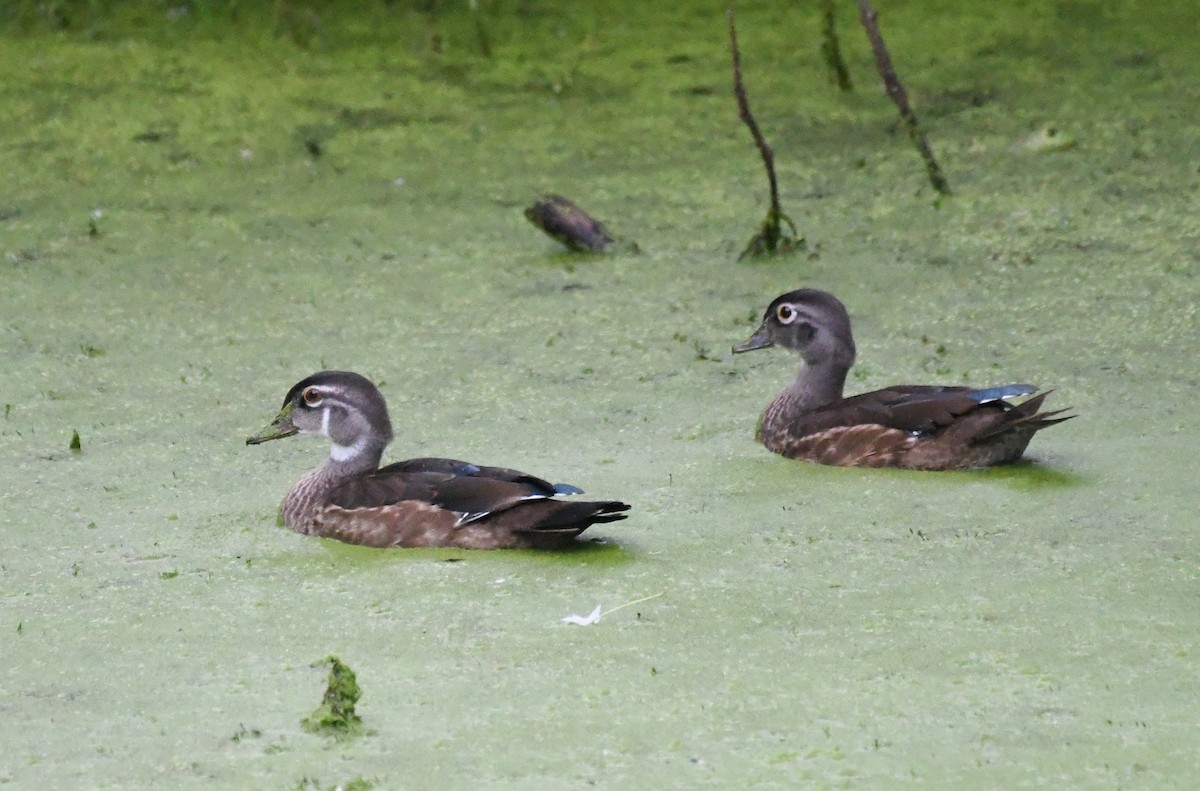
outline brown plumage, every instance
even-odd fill
[[[761,326],[749,340],[732,348],[736,354],[777,345],[799,354],[802,364],[795,380],[767,407],[759,423],[757,438],[769,449],[784,456],[836,466],[899,467],[929,470],[973,468],[1012,462],[1019,459],[1035,432],[1074,416],[1056,417],[1066,410],[1039,412],[1047,393],[1028,385],[1007,385],[983,389],[955,386],[900,385],[845,398],[842,390],[856,353],[849,316],[843,304],[828,292],[802,288],[776,298],[766,310]],[[1029,395],[1033,396],[1016,406],[1005,399]]]
[[[303,432],[320,434],[331,440],[330,458],[302,478],[285,497],[281,507],[285,525],[299,532],[374,547],[457,547],[475,549],[533,548],[550,549],[567,547],[590,525],[624,519],[628,505],[618,501],[573,501],[557,496],[583,493],[571,485],[555,484],[512,469],[480,466],[452,459],[420,458],[378,467],[382,452],[393,436],[384,398],[370,380],[351,372],[323,371],[292,386],[274,423],[246,442],[253,445]]]

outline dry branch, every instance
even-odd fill
[[[739,260],[752,256],[790,252],[804,247],[805,241],[803,237],[798,236],[794,222],[781,211],[773,151],[763,136],[751,111],[741,72],[740,52],[737,41],[733,9],[729,8],[727,15],[732,56],[733,88],[739,111],[739,117],[747,126],[761,155],[769,182],[770,202],[768,212],[758,233],[753,237],[739,256]],[[782,227],[783,222],[789,227],[786,232]]]
[[[906,93],[896,73],[877,23],[878,14],[867,0],[858,0],[861,21],[869,38],[879,72],[889,96],[898,107],[902,121],[924,162],[929,179],[936,191],[947,196],[951,191],[909,101]]]

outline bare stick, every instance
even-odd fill
[[[773,151],[763,136],[751,112],[741,72],[740,53],[737,42],[733,8],[727,11],[732,58],[733,88],[739,111],[739,117],[748,128],[760,153],[768,177],[770,196],[770,206],[760,231],[750,242],[738,258],[765,253],[786,252],[804,245],[803,237],[797,239],[795,225],[781,210],[776,173],[774,166]],[[786,222],[793,236],[785,236],[781,228],[781,222]]]
[[[913,143],[923,159],[930,182],[937,192],[947,196],[951,191],[915,114],[908,101],[907,95],[895,71],[877,23],[878,14],[867,0],[858,0],[858,4],[861,20],[871,44],[877,67],[889,96],[898,107],[902,120]]]
[[[741,72],[740,53],[737,41],[733,9],[729,8],[727,15],[732,55],[733,89],[738,107],[739,117],[748,128],[759,151],[766,170],[769,182],[771,209],[776,214],[780,213],[777,179],[774,167],[773,152],[763,136],[759,127],[751,112]]]
[[[853,86],[848,69],[842,57],[839,40],[837,36],[835,8],[835,0],[821,0],[822,32],[821,53],[827,65],[832,71],[837,85],[843,91],[851,91]]]

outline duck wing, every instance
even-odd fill
[[[932,434],[947,427],[979,409],[1000,414],[1016,408],[1004,399],[1035,393],[1036,387],[1021,384],[978,389],[963,386],[899,385],[850,397],[818,409],[802,418],[809,433],[840,427],[872,424],[899,430],[911,434]]]
[[[578,488],[567,484],[553,484],[541,478],[510,468],[482,466],[454,459],[418,458],[387,465],[374,473],[346,482],[331,493],[330,503],[343,508],[378,508],[404,502],[418,502],[456,513],[459,525],[477,522],[532,502],[550,500],[557,495],[582,493]],[[601,503],[575,503],[571,505],[592,506],[594,521],[612,521],[625,516],[615,513],[629,508],[622,503],[605,502]]]

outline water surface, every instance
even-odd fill
[[[844,3],[844,45],[858,89],[839,95],[818,58],[818,19],[808,6],[739,5],[740,40],[752,104],[777,154],[785,207],[808,238],[809,253],[755,265],[733,261],[765,213],[761,166],[730,98],[723,10],[707,4],[503,7],[432,17],[384,5],[355,17],[246,14],[235,22],[206,4],[174,17],[149,4],[113,13],[82,10],[65,31],[31,11],[4,29],[0,220],[3,512],[0,613],[0,782],[19,787],[329,787],[358,780],[378,788],[765,787],[1164,787],[1200,777],[1193,689],[1197,675],[1196,356],[1200,214],[1193,4],[999,2],[970,14],[955,2],[883,6],[883,30],[956,194],[936,200],[873,74],[865,41]],[[277,501],[326,450],[312,438],[245,448],[294,381],[324,367],[355,369],[382,384],[398,435],[389,458],[438,454],[518,467],[634,504],[632,519],[588,532],[605,546],[567,554],[372,551],[299,536],[276,526]],[[831,289],[851,307],[860,349],[852,390],[903,382],[1040,383],[1081,416],[1034,439],[1030,465],[977,475],[827,469],[775,458],[752,441],[757,414],[793,372],[784,353],[731,357],[773,296],[802,285]],[[572,258],[525,223],[520,209],[544,189],[570,195],[643,251]],[[366,736],[342,743],[306,733],[299,722],[319,703],[330,653],[357,671]],[[1030,151],[1028,137],[1051,125],[1078,142],[1069,150]],[[584,628],[559,619],[663,593]]]

